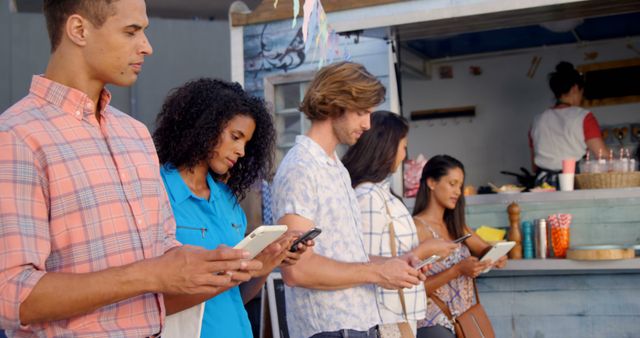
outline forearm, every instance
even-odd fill
[[[78,274],[64,273],[47,273],[39,281],[29,295],[20,306],[20,322],[25,325],[64,319],[94,311],[99,308],[114,303],[149,292],[154,292],[155,285],[150,277],[152,270],[148,268],[146,263],[139,262],[124,266],[91,273]]]
[[[428,276],[424,284],[426,290],[428,295],[432,294],[438,289],[450,281],[460,276],[456,264],[453,267],[435,275]]]
[[[477,234],[468,227],[465,227],[467,232],[473,234],[469,239],[465,241],[465,243],[469,249],[472,255],[479,258],[483,256],[487,252],[491,249],[491,245],[478,236]]]
[[[266,281],[268,275],[263,275],[265,276],[261,276],[253,278],[249,281],[241,284],[240,289],[244,305],[250,301],[257,296],[257,295]]]
[[[435,254],[435,250],[427,244],[429,243],[423,241],[421,244],[411,250],[412,254],[417,257],[421,260],[423,260]]]
[[[352,263],[340,262],[323,256],[309,253],[311,254],[293,266],[282,268],[283,278],[287,285],[323,290],[337,290],[349,288],[364,284],[375,283],[378,281],[379,277],[376,272],[375,263]]]
[[[229,289],[230,288],[219,288],[216,292],[204,294],[186,295],[164,294],[164,302],[167,314],[168,315],[174,314],[192,307],[208,300],[220,294]]]

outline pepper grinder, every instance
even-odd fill
[[[513,241],[516,243],[512,250],[511,249],[508,255],[509,259],[522,259],[522,250],[521,239],[522,241],[521,233],[519,228],[520,222],[520,216],[521,210],[519,206],[516,202],[512,202],[507,209],[509,217],[509,221],[510,227],[508,237],[509,241]]]

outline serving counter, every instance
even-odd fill
[[[483,225],[498,227],[508,227],[507,206],[512,202],[518,203],[521,210],[521,221],[532,220],[539,218],[547,218],[550,214],[563,213],[573,214],[570,242],[572,246],[578,245],[633,244],[640,241],[640,188],[579,190],[568,192],[546,192],[484,195],[468,196],[466,212],[467,224],[473,228]]]
[[[477,279],[482,303],[492,320],[497,337],[585,337],[589,338],[612,337],[640,337],[640,258],[605,261],[583,261],[550,258],[546,259],[510,260],[502,271],[495,269]],[[569,192],[547,192],[467,196],[467,224],[473,228],[483,225],[508,228],[507,206],[513,202],[519,203],[522,221],[544,218],[556,213],[569,213],[573,215],[570,238],[571,245],[640,244],[640,188],[622,189],[580,190]]]

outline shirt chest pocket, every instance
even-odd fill
[[[219,242],[213,239],[210,233],[208,228],[203,225],[189,224],[178,224],[176,227],[176,239],[183,244],[192,245],[203,247],[208,249],[212,249],[218,246]]]

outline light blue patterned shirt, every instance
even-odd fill
[[[297,136],[295,145],[286,155],[279,167],[273,183],[273,216],[276,221],[287,214],[295,214],[310,220],[318,227],[322,229],[322,234],[315,239],[314,253],[342,262],[368,262],[369,258],[364,247],[359,207],[348,172],[339,159],[332,159],[317,143],[305,136]],[[309,337],[317,333],[345,329],[365,331],[381,322],[377,304],[374,284],[368,284],[347,289],[331,291],[317,290],[298,287],[290,288],[285,286],[286,311],[290,337]]]

